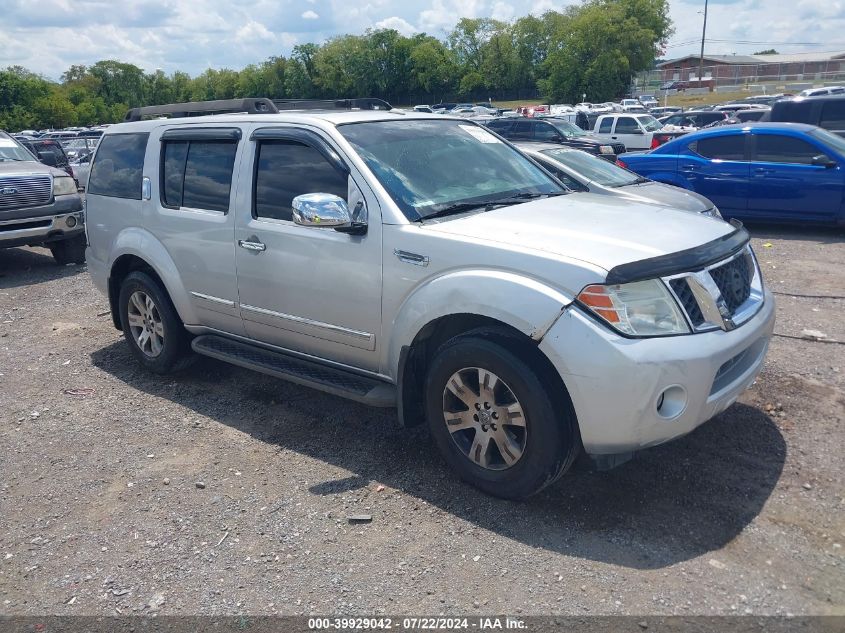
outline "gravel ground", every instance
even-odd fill
[[[604,473],[572,472],[546,492],[522,504],[479,495],[449,474],[425,432],[397,429],[394,412],[372,409],[204,358],[179,378],[160,378],[140,371],[109,319],[106,300],[96,292],[84,267],[56,267],[43,249],[13,249],[0,252],[0,615],[69,614],[473,614],[845,614],[845,509],[842,450],[845,445],[845,345],[775,337],[762,378],[732,408],[683,439],[645,452],[618,469]],[[845,341],[844,299],[796,295],[845,296],[845,246],[842,233],[757,227],[754,242],[768,282],[779,293],[777,333],[799,337],[807,327]],[[349,514],[372,514],[371,524],[349,524]]]

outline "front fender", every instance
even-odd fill
[[[115,262],[121,257],[127,255],[133,255],[147,263],[157,274],[161,280],[183,323],[192,324],[199,322],[189,295],[183,284],[177,268],[169,253],[162,243],[150,232],[137,227],[129,227],[119,233],[114,243],[109,264],[109,272],[113,269]]]
[[[414,290],[401,305],[393,322],[389,324],[386,333],[389,340],[382,366],[389,377],[397,378],[401,350],[412,343],[420,331],[428,324],[442,317],[460,314],[470,314],[488,317],[503,322],[539,342],[573,298],[539,281],[512,273],[493,270],[466,270],[447,273],[429,280]]]

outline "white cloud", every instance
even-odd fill
[[[528,3],[511,0],[267,0],[121,0],[116,10],[114,0],[1,0],[0,48],[3,52],[1,66],[19,64],[56,80],[71,64],[91,64],[102,59],[117,59],[139,65],[149,72],[159,67],[169,73],[181,69],[195,75],[209,66],[237,68],[277,55],[288,55],[292,47],[303,42],[319,42],[341,33],[361,33],[370,28],[392,28],[406,35],[422,31],[444,38],[461,17],[493,17],[510,21],[530,11],[536,15],[578,4],[580,0],[532,0]],[[706,43],[709,54],[747,54],[772,46],[781,52],[845,50],[841,34],[845,31],[845,0],[796,0],[790,3],[767,0],[709,0],[708,38],[732,41]],[[699,52],[702,0],[669,0],[676,31],[670,43],[689,42],[666,50],[666,55],[673,57]],[[788,46],[779,42],[820,42],[816,47]],[[736,44],[736,40],[752,40],[760,44]]]
[[[374,24],[374,29],[393,29],[405,36],[409,36],[419,31],[416,28],[404,19],[396,16],[393,16],[379,21]]]

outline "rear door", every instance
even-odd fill
[[[679,156],[678,171],[694,191],[710,199],[721,211],[724,215],[731,217],[742,217],[746,215],[749,195],[749,186],[750,168],[748,160],[748,134],[740,130],[732,130],[727,133],[704,137],[690,143],[686,152]]]
[[[623,143],[628,151],[639,149],[649,149],[650,143],[639,123],[635,117],[627,116],[621,116],[616,119],[613,131],[610,138]]]
[[[823,221],[832,220],[842,204],[844,179],[842,166],[826,167],[812,164],[814,156],[826,155],[826,148],[808,137],[803,138],[760,130],[751,130],[752,148],[751,181],[748,208],[749,217],[772,220],[800,220]]]

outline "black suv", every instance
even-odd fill
[[[676,126],[702,128],[716,124],[720,124],[730,118],[729,113],[724,111],[702,110],[692,110],[670,115],[659,120],[665,125],[672,125]]]
[[[510,141],[555,143],[582,150],[614,162],[618,155],[625,152],[625,147],[622,143],[606,141],[588,134],[579,127],[565,120],[547,117],[542,119],[522,118],[510,118],[493,120],[486,123],[487,127]]]
[[[821,127],[841,136],[845,137],[845,95],[826,95],[814,97],[799,97],[777,100],[772,105],[772,109],[761,120],[765,121],[805,123]]]

